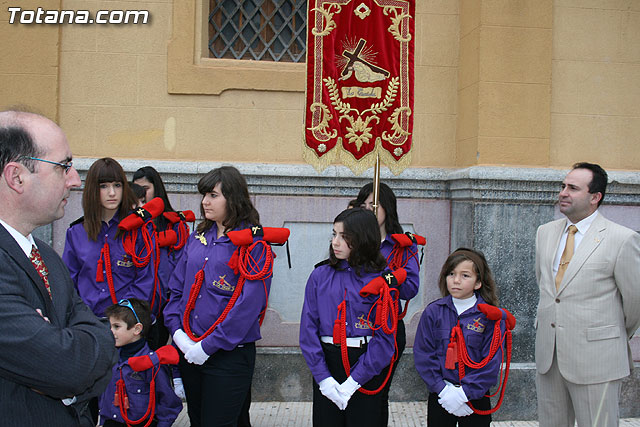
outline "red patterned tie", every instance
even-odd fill
[[[33,265],[38,273],[42,279],[51,299],[52,296],[48,279],[48,271],[46,267],[36,246],[32,244],[32,250],[30,255],[30,259]]]

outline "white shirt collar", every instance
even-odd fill
[[[31,251],[33,245],[37,246],[31,233],[26,237],[18,231],[9,225],[4,221],[0,218],[0,223],[14,239],[18,244],[21,248],[27,257],[30,257]]]
[[[455,307],[458,314],[459,315],[461,314],[470,308],[474,306],[477,300],[475,293],[470,297],[465,299],[460,299],[454,298],[452,295],[452,301]]]
[[[593,222],[598,214],[597,208],[592,214],[575,224],[573,224],[567,219],[566,226],[565,224],[564,232],[568,232],[567,231],[570,225],[574,225],[575,225],[579,233],[583,235],[587,232]]]

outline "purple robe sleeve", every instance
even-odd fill
[[[305,297],[301,316],[299,342],[302,353],[311,372],[317,383],[331,376],[324,357],[320,339],[320,320],[317,297],[318,287],[317,279],[318,275],[313,271],[309,278],[305,290]]]

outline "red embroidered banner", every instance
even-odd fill
[[[338,159],[358,175],[374,165],[377,152],[382,161],[397,175],[410,163],[413,123],[414,50],[415,0],[308,0],[307,80],[304,159],[320,171]]]

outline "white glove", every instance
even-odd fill
[[[338,387],[338,391],[346,398],[347,403],[355,392],[360,388],[360,385],[350,376]]]
[[[467,403],[463,403],[459,408],[452,412],[452,414],[458,417],[464,417],[470,415],[474,413]]]
[[[456,410],[464,403],[468,401],[468,400],[464,392],[460,386],[455,386],[449,383],[447,383],[444,389],[439,393],[439,397],[438,401],[441,406],[450,413]]]
[[[202,365],[210,356],[202,350],[202,343],[198,341],[185,355],[185,359],[190,363],[198,365]]]
[[[179,329],[174,332],[173,336],[173,340],[185,356],[189,351],[196,343],[188,337],[188,335],[181,329]]]
[[[346,408],[348,400],[337,390],[340,385],[333,377],[329,377],[319,382],[320,392],[326,397],[334,403],[340,410],[344,410]]]
[[[175,394],[182,400],[186,399],[183,383],[181,378],[173,378],[173,385]]]

